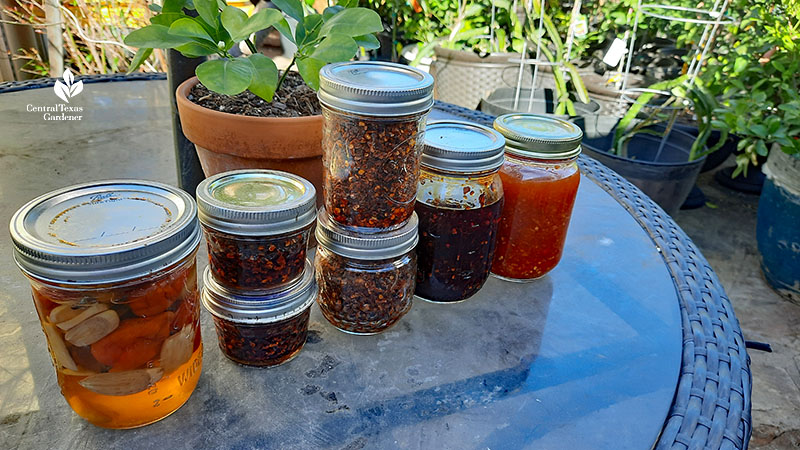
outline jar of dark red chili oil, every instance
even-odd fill
[[[413,250],[418,241],[416,216],[413,212],[408,222],[401,228],[390,232],[364,234],[345,229],[332,220],[325,210],[320,209],[316,234],[318,244],[315,261],[319,291],[318,303],[325,318],[338,329],[354,334],[375,334],[385,330],[393,325],[410,310],[414,293],[416,269],[416,257]]]
[[[419,219],[419,243],[417,247],[417,263],[416,296],[435,302],[457,302],[468,298],[476,293],[488,278],[493,258],[498,226],[503,205],[503,190],[498,171],[504,160],[505,139],[492,129],[467,122],[444,121],[428,123],[426,131],[415,210]]]
[[[310,234],[316,217],[315,188],[310,182],[298,176],[281,171],[248,169],[227,172],[215,175],[201,182],[197,189],[197,197],[200,221],[205,232],[211,273],[219,284],[228,289],[255,292],[266,292],[291,285],[302,278]]]
[[[499,228],[492,272],[501,278],[516,281],[532,280],[543,276],[555,267],[561,259],[571,215],[579,184],[580,174],[576,161],[581,151],[582,131],[575,124],[555,118],[530,114],[509,114],[498,117],[493,125],[506,139],[505,162],[500,171],[505,197],[505,202]]]
[[[402,227],[413,213],[419,172],[419,160],[426,117],[433,104],[433,79],[431,75],[409,66],[379,62],[347,62],[327,65],[320,70],[320,88],[318,96],[323,110],[324,205],[332,220],[348,228],[365,231],[396,229]]]
[[[190,195],[176,188],[155,182],[125,180],[96,182],[64,188],[34,199],[16,212],[10,223],[15,260],[32,285],[34,303],[46,338],[62,393],[76,413],[96,425],[108,428],[132,428],[158,421],[178,409],[193,392],[201,372],[202,358],[195,257],[202,234],[197,219],[196,205]]]
[[[307,261],[301,280],[287,289],[261,294],[229,290],[220,284],[213,275],[210,267],[204,272],[203,305],[211,313],[216,329],[220,348],[225,356],[237,363],[254,366],[274,366],[288,361],[298,354],[306,341],[311,306],[317,295],[313,266]]]

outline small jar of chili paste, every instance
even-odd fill
[[[576,161],[581,151],[580,144],[583,134],[577,126],[564,120],[531,114],[509,114],[498,117],[494,123],[494,128],[506,137],[506,160],[500,171],[505,197],[492,270],[495,275],[513,281],[525,281],[541,277],[553,269],[561,259],[572,211],[580,180],[580,174]]]
[[[47,342],[62,394],[76,413],[97,426],[108,428],[132,428],[155,422],[177,410],[190,396],[199,379],[202,363],[202,348],[195,257],[202,235],[197,218],[197,209],[192,196],[176,188],[155,182],[121,180],[89,183],[61,189],[34,199],[15,213],[10,224],[15,261],[32,285],[33,299]]]
[[[413,212],[409,220],[402,228],[384,233],[361,234],[339,226],[329,216],[325,210],[320,209],[316,234],[318,244],[315,261],[319,291],[318,303],[325,318],[336,327],[343,331],[354,334],[376,334],[389,328],[410,310],[414,291],[416,268],[416,256],[413,250],[418,241],[416,216]]]
[[[315,206],[316,191],[313,185],[301,177],[281,171],[248,169],[221,173],[205,179],[197,188],[197,196],[200,221],[205,232],[211,273],[219,284],[229,289],[256,292],[266,292],[290,285],[301,278],[305,263],[308,243],[316,215]]]
[[[444,121],[429,123],[426,130],[415,212],[419,219],[419,243],[417,247],[417,261],[416,296],[435,302],[457,302],[468,298],[476,293],[488,278],[494,254],[496,236],[503,203],[503,190],[498,170],[503,163],[504,138],[492,129],[467,122]]]
[[[323,108],[323,121],[324,205],[332,220],[348,228],[365,232],[401,228],[413,213],[419,172],[419,161],[426,118],[433,104],[433,78],[428,74],[408,66],[379,62],[347,62],[327,65],[320,70],[320,88],[318,96]]]
[[[261,294],[232,291],[219,284],[209,266],[204,273],[203,304],[212,315],[217,333],[220,348],[226,357],[240,364],[254,366],[275,366],[288,361],[298,354],[306,341],[311,306],[317,294],[313,265],[306,260],[303,275],[299,282],[287,289]]]

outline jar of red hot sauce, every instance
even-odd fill
[[[573,207],[579,184],[580,176],[576,161],[581,151],[580,144],[583,134],[577,126],[564,120],[531,114],[509,114],[498,117],[493,125],[506,139],[506,160],[500,172],[505,198],[492,268],[492,272],[501,278],[513,281],[526,281],[541,277],[553,269],[561,259]]]
[[[76,413],[96,425],[108,428],[133,428],[160,420],[178,409],[189,397],[197,384],[201,372],[202,356],[195,256],[202,236],[194,200],[185,192],[170,186],[148,181],[123,180],[83,184],[51,192],[31,201],[16,212],[10,223],[15,261],[31,282],[34,303],[46,338],[62,394]]]

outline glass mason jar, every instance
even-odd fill
[[[306,260],[303,275],[300,281],[288,289],[266,294],[243,293],[231,291],[219,284],[208,267],[204,274],[203,305],[211,313],[215,326],[220,348],[224,355],[236,363],[254,366],[274,366],[287,362],[298,354],[306,341],[309,323],[310,309],[317,295],[313,266]]]
[[[426,118],[433,104],[433,78],[428,74],[408,66],[379,62],[347,62],[328,65],[321,69],[319,97],[323,111],[323,166],[324,205],[332,220],[346,227],[367,232],[377,229],[386,230],[401,228],[413,213],[419,170],[419,161]]]
[[[505,202],[499,228],[497,243],[492,269],[493,274],[505,279],[520,281],[536,279],[551,271],[560,261],[564,247],[568,228],[580,180],[580,174],[576,162],[581,150],[582,131],[575,124],[555,118],[530,114],[509,114],[498,117],[493,125],[506,139],[506,160],[500,172],[505,195]]]
[[[503,163],[504,138],[490,128],[466,122],[444,121],[429,123],[425,135],[425,145],[421,160],[421,170],[415,210],[419,219],[419,243],[417,247],[417,260],[416,295],[424,299],[436,302],[457,302],[471,297],[483,286],[489,275],[494,254],[497,231],[503,204],[503,187],[497,171]]]
[[[315,204],[316,192],[313,185],[301,177],[281,171],[248,169],[227,172],[215,175],[201,182],[197,189],[197,197],[200,221],[206,236],[211,273],[219,284],[228,289],[256,292],[266,292],[291,285],[302,277],[309,239],[316,215]]]
[[[362,234],[344,229],[332,221],[325,210],[320,209],[316,234],[318,245],[315,260],[315,265],[319,295],[317,300],[323,315],[331,324],[343,331],[353,334],[376,334],[389,328],[410,310],[414,291],[416,268],[416,257],[413,250],[417,242],[417,219],[414,213],[401,229],[385,233]]]
[[[75,412],[95,425],[108,428],[133,428],[154,422],[176,411],[193,392],[201,372],[202,355],[195,257],[202,235],[193,198],[183,191],[161,183],[138,181],[106,181],[73,186],[46,194],[31,201],[15,213],[10,225],[16,263],[31,282],[34,302],[46,338],[62,393]]]

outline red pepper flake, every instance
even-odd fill
[[[413,213],[419,172],[419,158],[422,148],[422,140],[417,138],[424,130],[424,116],[415,115],[396,118],[364,120],[358,117],[324,109],[325,123],[323,136],[324,160],[324,192],[325,206],[334,221],[346,226],[365,228],[393,228],[406,222]]]
[[[230,359],[240,364],[258,366],[272,366],[280,364],[290,359],[300,351],[306,341],[311,308],[307,308],[304,312],[282,321],[257,325],[236,323],[213,316],[220,347],[223,353]]]

